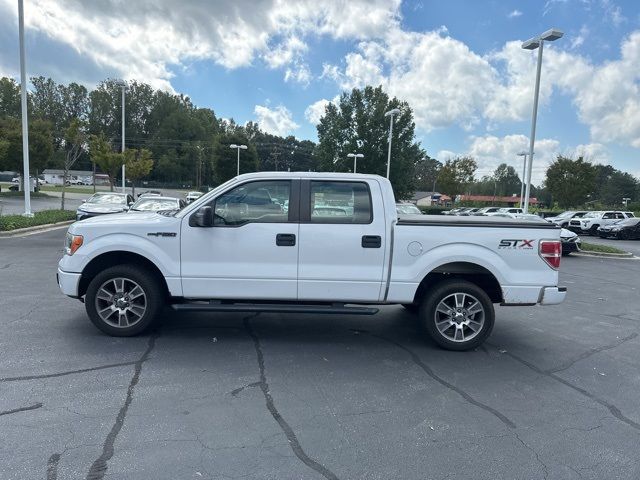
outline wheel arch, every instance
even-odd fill
[[[153,274],[160,282],[166,294],[169,295],[169,289],[165,278],[161,271],[152,261],[140,254],[127,251],[109,251],[101,254],[92,259],[84,268],[78,285],[78,297],[84,296],[91,281],[96,275],[107,268],[119,265],[134,265],[143,268]]]
[[[480,265],[475,263],[464,261],[456,261],[440,265],[428,273],[421,281],[416,291],[414,298],[414,303],[419,302],[429,290],[430,288],[444,280],[453,279],[457,279],[469,281],[485,291],[493,303],[501,303],[503,300],[503,293],[499,282],[492,272]]]

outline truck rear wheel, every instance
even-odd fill
[[[139,334],[151,326],[164,304],[164,290],[156,276],[144,269],[131,265],[119,265],[107,269],[96,275],[89,284],[85,298],[85,307],[91,321],[97,328],[111,336],[131,336]]]
[[[463,351],[478,347],[490,334],[494,324],[495,313],[491,300],[485,291],[473,283],[463,280],[453,279],[444,281],[434,286],[432,290],[426,295],[421,305],[419,316],[421,322],[432,339],[441,347],[450,350]]]

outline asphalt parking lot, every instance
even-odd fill
[[[384,307],[376,317],[167,313],[154,333],[129,339],[105,337],[89,323],[81,303],[61,295],[54,278],[65,229],[23,237],[0,239],[0,353],[0,478],[5,479],[227,479],[434,479],[457,478],[490,479],[635,479],[640,477],[640,348],[640,261],[576,257],[563,258],[560,282],[570,288],[567,301],[559,306],[519,308],[498,307],[495,331],[482,349],[464,353],[444,352],[419,334],[414,319],[400,307]]]

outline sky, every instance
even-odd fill
[[[595,163],[609,164],[640,177],[640,1],[634,0],[297,0],[246,0],[224,1],[198,0],[97,0],[24,0],[28,76],[44,75],[62,83],[79,82],[90,88],[107,77],[141,80],[159,88],[188,95],[197,106],[213,108],[217,116],[244,123],[253,119],[267,132],[317,140],[315,127],[327,103],[336,100],[341,92],[366,85],[382,85],[389,94],[409,103],[415,114],[416,136],[429,155],[443,161],[458,155],[472,155],[479,162],[478,176],[489,174],[503,161],[520,171],[522,159],[516,153],[528,149],[537,53],[521,49],[522,42],[553,27],[564,31],[564,37],[552,43],[545,43],[533,173],[534,184],[542,182],[546,166],[558,155],[583,155]],[[17,0],[0,0],[0,76],[19,76]]]

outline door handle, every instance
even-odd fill
[[[363,236],[362,237],[361,244],[363,248],[381,248],[381,236],[369,235],[365,235]]]
[[[276,235],[276,245],[279,246],[295,246],[296,244],[296,238],[295,234],[291,234],[281,233]]]

